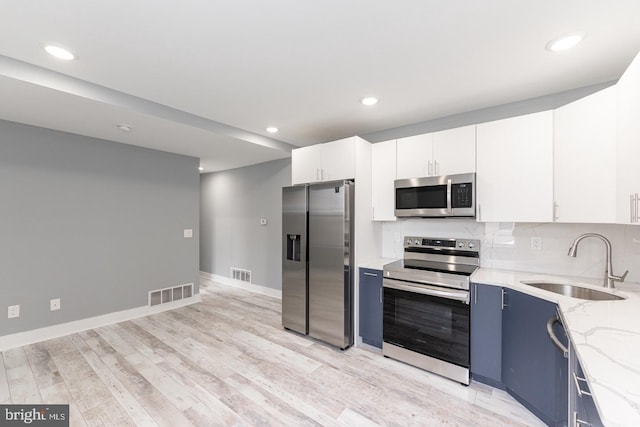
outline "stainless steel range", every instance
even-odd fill
[[[384,266],[383,273],[384,302],[383,307],[383,355],[390,357],[449,378],[464,384],[469,385],[470,276],[479,267],[479,240],[426,238],[422,237],[404,237],[404,259]]]

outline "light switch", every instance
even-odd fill
[[[192,238],[193,236],[193,230],[191,229],[184,229],[184,238]]]
[[[15,318],[19,317],[20,313],[20,305],[14,305],[8,307],[8,318]]]

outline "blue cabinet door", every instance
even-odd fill
[[[364,343],[380,348],[382,348],[383,332],[382,333],[383,321],[382,288],[383,281],[382,270],[360,268],[359,281],[359,325],[360,335]]]
[[[552,342],[547,333],[547,321],[556,315],[556,304],[513,290],[505,289],[505,302],[502,321],[502,381],[507,391],[544,422],[548,425],[567,425],[568,391],[567,386],[568,370],[568,361]],[[566,342],[566,337],[556,332],[557,336]]]
[[[478,284],[471,284],[471,319],[470,358],[472,378],[477,381],[499,388],[504,388],[501,382],[502,358],[502,287]]]

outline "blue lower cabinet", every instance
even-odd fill
[[[382,288],[383,280],[382,271],[373,269],[360,268],[359,277],[359,329],[363,342],[369,345],[382,348],[383,332],[382,330],[383,322]]]
[[[502,287],[478,284],[471,284],[471,316],[470,355],[471,375],[474,380],[499,388],[503,388],[502,381]]]
[[[471,339],[470,346],[472,379],[505,390],[549,426],[567,425],[568,417],[568,361],[563,354],[553,343],[547,332],[547,322],[552,318],[556,318],[557,308],[555,304],[527,294],[498,286],[471,284]],[[554,327],[555,335],[566,344],[568,340],[561,326],[556,323]]]
[[[569,414],[571,426],[585,426],[602,427],[603,424],[600,418],[593,399],[591,395],[591,391],[588,384],[576,355],[574,347],[570,344],[569,369],[570,374],[569,385]]]
[[[551,318],[556,319],[557,308],[556,304],[510,289],[505,289],[503,314],[502,343],[502,381],[507,391],[538,417],[549,426],[567,425],[568,405],[568,361],[563,354],[553,343],[547,332],[547,323]],[[567,345],[568,340],[561,327],[556,326],[555,335]]]

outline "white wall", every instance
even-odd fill
[[[595,278],[604,277],[605,247],[601,241],[594,239],[586,239],[580,243],[577,258],[567,256],[570,245],[578,235],[589,232],[601,233],[611,241],[613,249],[613,272],[620,276],[625,270],[629,270],[627,281],[640,282],[640,226],[609,225],[599,224],[479,223],[469,219],[412,219],[382,223],[382,258],[402,258],[402,237],[407,236],[473,238],[481,240],[481,266],[489,268],[504,269]],[[531,248],[531,237],[542,237],[542,250],[536,250]]]

